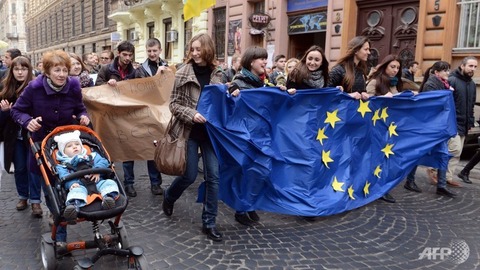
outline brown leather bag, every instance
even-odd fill
[[[154,160],[156,164],[158,170],[162,173],[169,175],[183,175],[186,169],[187,150],[186,146],[187,140],[184,136],[184,130],[181,130],[179,137],[177,139],[173,139],[169,133],[174,121],[174,117],[172,117],[165,131],[164,137],[160,141],[157,145],[155,151],[154,156]],[[181,125],[182,129],[184,129],[184,125]]]

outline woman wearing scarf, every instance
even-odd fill
[[[372,73],[366,87],[367,93],[371,96],[388,96],[390,97],[404,90],[401,77],[401,62],[399,58],[395,55],[387,55],[377,67],[375,72]]]
[[[287,89],[313,89],[322,88],[326,86],[328,82],[329,78],[329,74],[328,69],[329,64],[325,56],[323,49],[320,46],[314,45],[307,50],[303,56],[300,61],[289,75],[287,81]]]

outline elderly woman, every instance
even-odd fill
[[[32,132],[32,139],[37,142],[42,141],[55,127],[72,124],[75,118],[79,120],[81,125],[87,125],[91,122],[87,114],[86,108],[82,100],[82,95],[79,81],[68,76],[71,65],[71,61],[69,55],[65,52],[60,50],[46,52],[43,57],[44,74],[39,76],[27,86],[21,95],[11,109],[11,115],[14,120],[25,129]],[[32,177],[36,177],[43,183],[41,176],[40,170],[31,151],[29,154],[29,169],[32,173]],[[65,245],[66,239],[66,228],[58,226],[56,238],[57,245]],[[50,199],[46,193],[45,198],[47,207],[51,208]]]

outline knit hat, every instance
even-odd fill
[[[64,150],[65,150],[65,146],[70,142],[77,141],[82,145],[82,143],[80,137],[80,132],[79,130],[75,130],[75,131],[62,134],[54,137],[55,143],[56,141],[58,145],[58,149],[62,155],[65,155]]]

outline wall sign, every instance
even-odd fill
[[[326,31],[327,23],[327,12],[320,12],[318,13],[314,13],[295,16],[290,16],[289,19],[288,30],[288,34],[292,35],[295,34],[300,34],[318,32],[322,32]]]
[[[328,4],[328,0],[288,0],[287,3],[287,12],[291,12],[295,11],[311,9],[322,7],[326,7]]]
[[[249,21],[252,27],[260,30],[268,27],[268,23],[269,24],[271,19],[269,15],[264,13],[256,12],[252,14],[251,14],[249,18]]]

